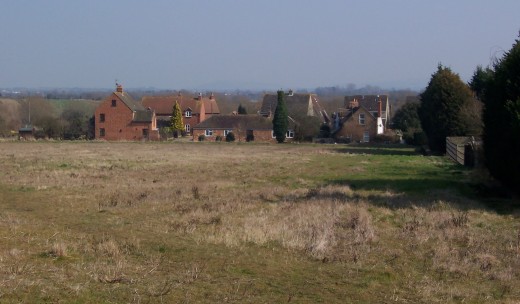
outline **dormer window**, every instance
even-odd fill
[[[185,117],[189,118],[192,117],[192,111],[191,110],[187,110],[186,112],[185,110]]]

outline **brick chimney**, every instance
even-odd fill
[[[353,99],[353,100],[349,102],[349,108],[352,109],[357,108],[359,107],[359,103],[357,99]]]
[[[202,100],[202,93],[199,93],[198,98],[198,100]]]
[[[116,84],[116,92],[123,93],[123,88],[121,84]]]
[[[381,98],[379,98],[378,105],[378,117],[382,117],[382,103]]]
[[[210,95],[209,99],[212,100],[214,99],[214,96],[213,91]]]

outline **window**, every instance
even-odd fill
[[[206,129],[205,132],[205,136],[212,136],[213,134],[213,130],[209,129]]]
[[[294,130],[288,130],[286,134],[286,138],[294,138],[295,132],[294,134]]]
[[[114,107],[116,107],[116,101],[114,98],[111,102],[111,106]]]
[[[365,123],[365,114],[359,114],[359,123],[360,125],[364,125]]]
[[[105,135],[105,129],[104,128],[100,128],[99,131],[99,135],[100,137],[104,137]]]
[[[272,134],[272,138],[276,138],[276,136],[274,130],[270,133]]]
[[[192,112],[189,110],[188,109],[185,113],[185,117],[189,118],[192,117]]]
[[[189,124],[185,124],[185,132],[190,133],[190,131],[191,129]]]
[[[224,130],[224,136],[227,136],[228,134],[233,132],[233,130]]]
[[[100,114],[99,117],[99,121],[101,122],[105,122],[105,114]]]
[[[363,142],[369,142],[370,138],[369,133],[368,131],[365,131],[363,135]]]

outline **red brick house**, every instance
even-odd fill
[[[237,115],[232,114],[228,115],[216,115],[209,118],[194,127],[193,128],[193,140],[198,141],[200,136],[203,135],[205,140],[212,141],[216,141],[218,135],[224,141],[228,133],[231,132],[235,135],[235,141],[275,142],[277,141],[273,134],[273,129],[272,120],[273,119],[254,114],[248,115]],[[289,129],[286,135],[286,141],[292,141],[295,135],[295,122],[289,122]]]
[[[178,102],[182,112],[185,132],[191,135],[192,127],[200,123],[211,116],[220,114],[220,110],[213,94],[208,97],[203,97],[202,94],[194,98],[182,96],[180,93],[179,95],[165,96],[144,96],[142,99],[142,103],[145,107],[153,109],[157,116],[159,126],[164,126],[169,125],[174,105]]]
[[[390,114],[391,108],[389,100],[388,95],[354,95],[350,96],[345,96],[344,108],[348,108],[351,102],[356,101],[359,105],[363,107],[368,111],[375,117],[381,117],[384,129],[386,129],[390,120]]]
[[[159,133],[156,124],[156,117],[154,111],[146,108],[140,103],[135,101],[128,93],[124,92],[122,85],[117,85],[116,91],[102,101],[95,111],[95,138],[109,140],[159,140]]]
[[[377,132],[383,130],[382,122],[378,119],[377,114],[374,117],[373,113],[360,104],[356,100],[352,100],[346,109],[343,109],[338,113],[333,116],[333,120],[332,135],[336,141],[343,142],[361,142],[366,143],[371,141],[377,134],[381,134],[383,132]]]

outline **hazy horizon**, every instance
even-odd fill
[[[250,2],[234,0],[210,1],[174,1],[159,0],[148,3],[132,0],[74,2],[63,0],[36,1],[20,0],[6,0],[1,3],[0,34],[0,88],[113,88],[116,80],[128,88],[140,88],[202,90],[307,89],[354,84],[359,88],[367,85],[390,89],[422,90],[439,63],[449,67],[465,81],[469,80],[477,65],[486,66],[512,47],[520,29],[520,1],[504,0],[498,4],[480,0],[422,2],[409,0],[391,1],[272,1]]]

